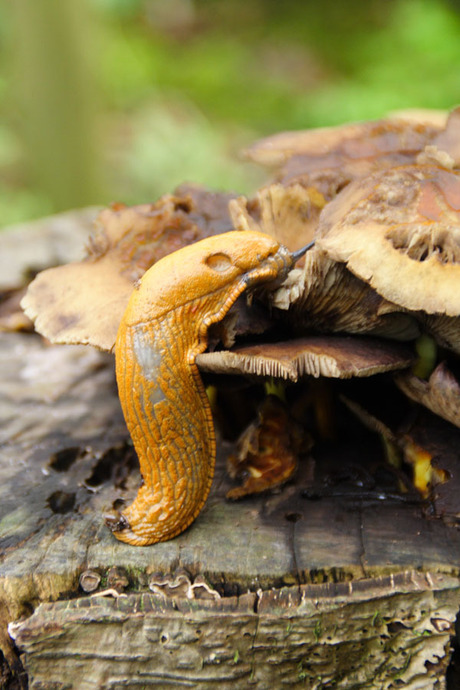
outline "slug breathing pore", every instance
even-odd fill
[[[126,422],[138,455],[143,482],[133,503],[116,516],[106,516],[106,522],[117,538],[133,545],[147,545],[173,538],[187,528],[199,514],[208,496],[214,472],[216,447],[211,408],[194,358],[206,349],[209,327],[223,318],[242,292],[248,288],[267,282],[283,280],[301,253],[292,254],[268,235],[253,231],[232,231],[199,241],[164,257],[149,269],[134,289],[119,328],[115,347],[116,373],[120,399]]]

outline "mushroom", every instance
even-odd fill
[[[455,109],[448,118],[427,114],[393,117],[383,120],[301,132],[287,132],[255,143],[246,154],[255,161],[273,165],[284,165],[278,177],[279,183],[260,190],[255,201],[231,201],[232,218],[238,227],[254,227],[273,235],[273,224],[270,216],[275,190],[277,200],[284,194],[289,213],[284,213],[284,223],[276,227],[276,237],[288,246],[292,237],[297,237],[302,226],[315,238],[316,246],[306,257],[303,275],[293,270],[285,284],[273,297],[274,306],[288,310],[288,320],[293,322],[298,331],[365,333],[400,339],[415,339],[423,327],[433,333],[439,342],[458,351],[460,347],[456,307],[451,313],[441,306],[426,304],[431,287],[422,290],[418,285],[429,264],[408,275],[409,260],[401,276],[395,258],[381,260],[382,248],[393,242],[396,255],[405,251],[398,243],[407,244],[406,252],[410,258],[419,247],[423,255],[424,240],[430,254],[430,235],[435,253],[440,242],[444,244],[439,263],[455,258],[459,203],[458,176],[452,170],[458,160],[460,136],[460,109]],[[419,302],[401,299],[396,286],[419,295]],[[292,197],[300,198],[304,186],[304,213],[300,203],[292,204]],[[447,271],[443,271],[445,291],[450,291]],[[280,212],[271,214],[273,218],[281,219]],[[374,230],[378,224],[381,229],[380,234]],[[436,269],[430,266],[429,276]],[[359,212],[359,222],[354,219]]]
[[[344,262],[353,273],[370,284],[376,291],[395,303],[413,311],[419,310],[457,316],[460,304],[457,291],[452,289],[456,278],[460,273],[457,263],[460,258],[460,174],[431,165],[410,165],[379,172],[352,184],[324,210],[317,233],[317,244],[336,261]]]
[[[329,336],[309,336],[282,342],[264,343],[235,347],[230,350],[205,352],[197,356],[196,362],[202,372],[221,374],[238,374],[248,376],[273,377],[295,382],[304,376],[348,379],[354,377],[367,377],[375,374],[408,368],[412,363],[414,358],[410,349],[400,344],[374,338]]]
[[[365,281],[354,275],[345,264],[330,257],[315,239],[315,246],[305,258],[303,272],[294,272],[272,297],[273,305],[286,312],[285,320],[293,327],[295,333],[311,332],[365,334],[401,340],[413,340],[420,334],[420,326],[415,316],[402,307],[390,301],[380,294]]]
[[[351,181],[368,175],[377,170],[414,162],[418,154],[442,131],[443,127],[439,122],[431,117],[410,119],[396,116],[381,120],[308,130],[281,133],[255,142],[245,153],[248,158],[255,162],[280,169],[275,179],[285,185],[299,183],[308,188],[315,188],[328,202]]]
[[[287,187],[280,184],[274,184],[259,190],[254,198],[249,200],[243,196],[229,202],[229,210],[235,229],[244,230],[256,230],[264,232],[285,245],[292,251],[296,251],[309,242],[313,240],[318,223],[320,213],[324,207],[326,202],[322,194],[313,188],[307,189],[298,184],[294,184]]]
[[[35,323],[35,329],[54,343],[90,344],[103,350],[112,350],[120,322],[135,284],[152,264],[171,252],[205,237],[232,229],[227,207],[232,195],[214,193],[198,188],[183,186],[173,195],[166,195],[155,203],[129,207],[122,204],[115,204],[101,212],[96,221],[96,233],[89,239],[86,260],[42,271],[30,285],[22,304],[26,313]]]
[[[444,129],[433,138],[431,145],[427,145],[424,150],[417,158],[418,162],[434,162],[439,164],[448,169],[460,168],[460,106],[451,111],[447,119]]]
[[[444,344],[460,353],[460,334],[459,325],[460,303],[459,292],[455,287],[460,281],[460,173],[444,169],[438,166],[417,164],[377,172],[363,180],[354,181],[324,209],[317,232],[317,246],[334,261],[341,262],[357,277],[371,286],[377,294],[403,311],[409,311]]]
[[[257,344],[234,347],[230,350],[205,352],[197,356],[196,362],[201,372],[205,373],[246,376],[253,379],[266,378],[295,382],[304,377],[317,378],[321,377],[347,379],[354,377],[368,377],[376,374],[405,369],[413,363],[413,355],[410,349],[404,346],[375,338],[326,336],[311,336],[282,342]],[[269,394],[259,407],[256,420],[244,430],[237,442],[236,453],[229,457],[227,464],[231,477],[244,477],[243,484],[230,490],[226,496],[232,500],[280,486],[292,476],[297,466],[298,456],[311,448],[312,442],[310,435],[298,424],[278,397]],[[315,401],[316,409],[321,401]]]
[[[460,383],[445,362],[440,362],[426,381],[409,371],[395,375],[396,385],[412,400],[426,407],[439,416],[460,428]]]

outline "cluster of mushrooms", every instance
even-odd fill
[[[53,343],[84,343],[116,354],[118,383],[122,406],[139,458],[144,481],[134,505],[106,521],[118,539],[138,545],[173,538],[192,523],[208,496],[214,465],[215,443],[211,414],[201,379],[205,375],[234,375],[255,381],[366,377],[392,371],[394,384],[411,399],[460,428],[460,385],[449,367],[460,353],[460,111],[459,107],[447,115],[395,115],[382,120],[300,132],[283,133],[257,142],[246,152],[248,159],[274,169],[274,179],[250,198],[185,185],[154,203],[131,207],[118,204],[101,212],[85,260],[41,272],[30,285],[22,305],[38,331]],[[232,472],[245,475],[245,483],[232,492],[233,499],[277,485],[291,476],[305,438],[278,395],[269,395],[255,423],[242,435]],[[422,374],[414,347],[423,337],[432,341],[441,353]],[[437,479],[431,473],[421,491]],[[262,457],[269,447],[269,460]]]

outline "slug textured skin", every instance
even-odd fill
[[[251,231],[234,231],[205,239],[166,256],[148,270],[133,292],[119,329],[115,348],[117,381],[122,409],[139,459],[143,483],[134,502],[115,518],[107,517],[107,523],[118,539],[135,545],[146,545],[172,538],[187,528],[199,514],[208,496],[214,472],[216,446],[211,408],[194,358],[207,347],[207,332],[210,325],[221,320],[244,290],[257,284],[283,279],[294,261],[288,251],[267,235]]]

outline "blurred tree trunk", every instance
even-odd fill
[[[10,91],[26,153],[27,172],[40,190],[50,201],[55,211],[101,201],[99,171],[100,147],[97,141],[97,57],[94,20],[86,0],[11,0],[13,28],[10,46],[14,77]]]

